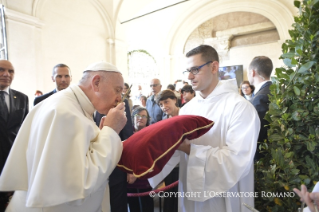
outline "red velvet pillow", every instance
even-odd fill
[[[132,173],[137,177],[141,179],[147,179],[154,176],[160,172],[182,142],[186,138],[190,140],[197,138],[208,132],[213,125],[215,123],[203,117],[191,115],[182,115],[163,120],[151,125],[141,130],[133,135],[123,143],[123,150],[121,158],[117,166],[124,171],[128,173]]]

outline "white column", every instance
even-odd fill
[[[114,44],[114,39],[110,38],[107,39],[108,48],[107,59],[106,57],[107,61],[108,61],[113,64],[115,64],[115,58],[114,53],[115,55]]]

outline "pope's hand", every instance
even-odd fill
[[[106,117],[101,120],[101,123],[103,120],[103,126],[107,126],[111,128],[118,133],[122,130],[125,125],[127,121],[127,119],[125,113],[125,103],[120,103],[114,108],[110,109]]]

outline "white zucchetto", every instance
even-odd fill
[[[104,71],[115,72],[122,73],[117,69],[118,68],[110,63],[103,61],[99,61],[101,62],[98,62],[91,64],[86,68],[84,72],[87,71]]]

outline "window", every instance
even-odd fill
[[[0,59],[4,59],[8,60],[8,55],[7,42],[6,29],[5,14],[5,10],[4,5],[0,5],[1,19],[1,20],[0,24],[1,28],[0,32],[1,30],[0,37],[1,35],[0,44]]]

